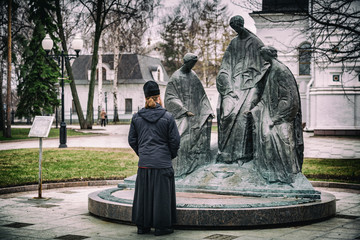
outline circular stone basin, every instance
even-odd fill
[[[268,198],[213,194],[211,193],[177,192],[177,226],[188,227],[248,227],[306,222],[326,219],[335,215],[336,211],[336,207],[335,196],[322,191],[320,200],[308,199],[284,198]],[[132,205],[134,189],[127,189],[113,188],[91,193],[88,197],[88,208],[91,213],[98,216],[131,224]]]

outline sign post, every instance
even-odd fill
[[[43,144],[42,138],[47,137],[50,131],[53,121],[53,117],[51,116],[35,116],[35,118],[29,133],[28,137],[38,137],[39,139],[39,180],[38,195],[37,199],[42,199],[42,142]]]

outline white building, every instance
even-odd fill
[[[312,131],[318,135],[360,135],[360,83],[359,70],[349,73],[339,64],[328,64],[323,69],[318,62],[314,62],[315,56],[311,56],[311,45],[308,37],[311,33],[303,31],[305,25],[309,23],[308,20],[298,21],[293,21],[294,19],[303,17],[299,9],[308,9],[308,0],[290,0],[286,1],[276,0],[263,0],[262,11],[250,13],[250,16],[254,19],[258,37],[267,45],[275,47],[278,51],[278,59],[290,68],[296,79],[299,87],[302,102],[303,123],[306,123],[305,130]]]
[[[108,119],[112,120],[114,116],[114,89],[117,94],[117,111],[120,120],[130,120],[133,113],[144,107],[145,101],[143,91],[143,86],[145,82],[151,80],[156,81],[159,85],[162,99],[163,99],[167,83],[169,78],[160,60],[156,58],[134,54],[120,54],[118,59],[119,67],[118,65],[117,81],[116,88],[114,85],[114,54],[103,54],[101,60],[98,65],[93,105],[94,107],[94,120],[98,119],[98,106],[106,110],[108,115]],[[72,68],[78,94],[85,117],[86,116],[91,68],[92,55],[82,55],[74,61]],[[64,93],[65,97],[65,117],[66,121],[72,120],[74,122],[78,122],[76,113],[69,84],[66,84]],[[99,71],[101,76],[101,84],[99,89]],[[98,71],[101,64],[102,70]]]

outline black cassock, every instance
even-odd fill
[[[176,195],[174,175],[174,171],[172,167],[170,168],[162,168],[158,169],[152,168],[139,168],[137,174],[134,198],[132,213],[132,221],[138,226],[145,228],[152,227],[160,229],[163,228],[171,228],[176,222]]]

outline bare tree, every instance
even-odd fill
[[[0,1],[0,55],[1,75],[0,80],[1,82],[0,105],[3,106],[6,102],[7,95],[12,96],[17,95],[10,88],[11,94],[6,94],[7,90],[3,92],[3,87],[7,89],[7,81],[4,80],[8,78],[8,70],[5,66],[8,59],[8,51],[9,21],[10,16],[11,26],[11,63],[12,73],[18,74],[22,58],[20,56],[23,50],[27,36],[31,35],[32,30],[27,17],[28,4],[25,1],[13,0],[11,2],[11,15],[9,16],[9,8],[10,1]],[[0,113],[0,130],[2,130],[4,136],[6,135],[5,118],[5,110],[1,106]],[[10,79],[11,83],[10,86],[15,86],[17,82],[17,78],[11,77]],[[10,97],[11,109],[14,107],[14,99]]]
[[[119,56],[120,53],[126,52],[139,54],[143,54],[146,48],[146,44],[144,44],[144,38],[145,34],[148,30],[149,24],[151,20],[153,20],[153,15],[152,10],[148,13],[141,14],[134,18],[119,18],[119,15],[115,12],[110,12],[108,16],[109,22],[116,22],[116,24],[110,24],[103,32],[101,40],[104,52],[110,52],[114,53],[114,75],[112,92],[113,96],[114,106],[114,122],[118,122],[118,95],[117,80],[118,76],[119,64],[121,64],[122,56]],[[154,9],[160,4],[155,0],[151,8]]]
[[[308,21],[303,31],[308,34],[308,39],[311,43],[311,49],[315,54],[317,63],[341,63],[349,71],[354,70],[358,64],[360,59],[360,0],[309,0],[309,2],[305,1],[294,1],[298,4],[297,8],[298,12],[294,12],[295,17],[292,22]],[[250,0],[246,1],[238,0],[232,0],[233,3],[246,9],[254,11],[253,14],[260,10],[266,10],[267,5],[261,6],[261,0]],[[285,21],[280,18],[267,17],[260,14],[261,17],[272,23],[281,23]]]
[[[360,1],[355,0],[351,1],[347,0],[329,0],[325,1],[313,0],[311,3],[310,10],[307,15],[310,20],[309,29],[307,30],[311,32],[310,38],[312,41],[312,45],[320,57],[333,63],[343,63],[343,65],[351,63],[352,67],[356,67],[360,59]]]
[[[5,128],[5,112],[3,106],[3,80],[4,76],[3,65],[3,61],[1,57],[0,64],[0,87],[1,91],[0,98],[0,129],[3,133],[4,136],[5,134],[4,135]]]
[[[199,41],[201,41],[202,56],[203,60],[202,69],[202,79],[206,87],[214,86],[216,75],[217,77],[217,71],[220,67],[221,59],[220,55],[222,47],[219,39],[225,37],[228,25],[227,23],[228,21],[227,5],[222,5],[220,0],[206,0],[204,4],[200,19],[201,33],[199,37]],[[227,44],[229,43],[230,39],[228,39]]]
[[[118,94],[117,81],[118,77],[119,61],[119,45],[114,45],[114,76],[112,93],[113,93],[114,114],[113,122],[114,120],[115,124],[118,120],[119,122],[118,111]],[[117,38],[118,36],[118,32],[116,32]]]
[[[154,0],[145,0],[141,1],[133,0],[85,0],[80,0],[81,4],[88,10],[89,18],[90,22],[93,22],[95,26],[95,29],[93,33],[93,50],[92,57],[90,81],[88,99],[86,119],[86,128],[91,129],[93,122],[93,106],[95,83],[96,74],[96,70],[98,62],[98,53],[101,36],[104,30],[114,24],[119,24],[124,18],[125,20],[132,19],[140,19],[144,15],[152,15],[156,1]],[[108,16],[113,14],[118,17],[114,19],[109,19]]]
[[[174,10],[167,15],[163,21],[163,30],[161,35],[165,43],[162,45],[165,58],[165,66],[171,73],[180,67],[182,63],[182,57],[188,52],[192,52],[198,55],[199,61],[194,67],[194,71],[197,72],[205,86],[209,87],[213,85],[217,74],[217,70],[220,64],[220,57],[225,50],[223,43],[228,44],[230,40],[230,36],[227,30],[228,26],[228,20],[227,5],[222,4],[220,0],[211,0],[201,1],[187,0],[181,2]]]
[[[7,72],[7,88],[6,107],[6,124],[5,137],[10,138],[11,138],[11,115],[10,117],[11,109],[10,111],[11,105],[11,62],[12,64],[11,57],[11,30],[11,11],[12,1],[8,0],[8,49],[7,47],[8,51]]]
[[[63,20],[63,16],[68,16],[68,14],[62,14],[63,10],[66,13],[70,8],[77,7],[72,4],[67,6],[63,6],[61,9],[60,0],[55,0],[57,25],[59,38],[60,38],[62,49],[66,55],[68,51],[67,41],[69,37],[73,31],[74,27],[79,20],[79,17],[74,14],[73,17],[75,24],[70,25],[68,19]],[[81,129],[86,128],[86,124],[79,98],[76,87],[72,70],[69,59],[65,58],[65,66],[70,83],[70,87],[73,99],[79,122]],[[65,24],[65,29],[64,27]]]

